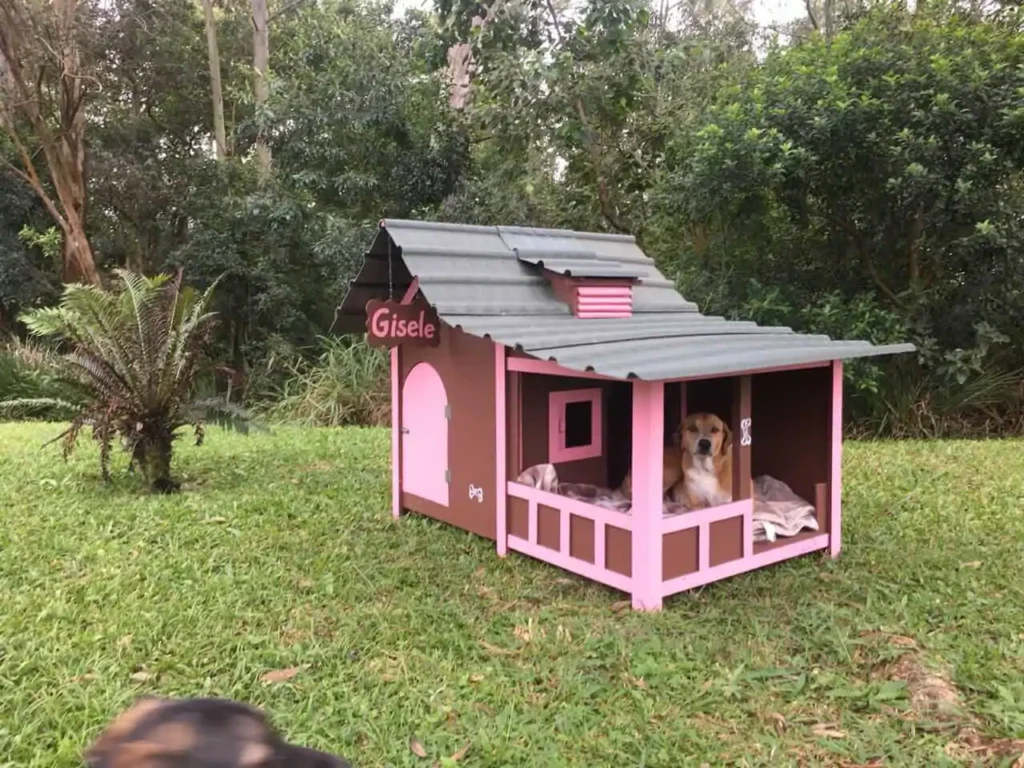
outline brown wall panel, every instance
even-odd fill
[[[491,342],[464,333],[447,325],[443,325],[440,345],[434,348],[402,347],[401,362],[401,379],[403,383],[410,370],[419,362],[427,362],[435,368],[443,381],[451,411],[448,434],[448,464],[451,474],[448,508],[428,503],[410,494],[403,494],[403,507],[431,516],[490,539],[495,539],[496,494],[506,490],[496,488],[494,347]],[[471,499],[468,492],[471,484],[483,489],[483,502]]]

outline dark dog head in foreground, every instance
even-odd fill
[[[110,724],[84,755],[89,768],[352,768],[348,762],[338,757],[286,743],[259,710],[234,701],[218,699],[164,699],[143,697]]]

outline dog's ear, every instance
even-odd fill
[[[723,439],[721,452],[724,456],[732,447],[732,432],[729,426],[723,420],[722,424],[723,434]]]

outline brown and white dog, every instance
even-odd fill
[[[206,698],[190,699],[167,699],[142,697],[110,724],[86,752],[84,757],[89,768],[286,768],[351,768],[351,764],[341,758],[286,743],[260,711],[245,704],[223,699]]]
[[[732,501],[732,434],[729,426],[713,413],[694,413],[685,418],[681,432],[682,476],[670,489],[669,494],[673,500],[685,503],[689,509],[694,510],[725,504]]]
[[[714,506],[732,501],[732,481],[731,430],[719,417],[711,413],[695,413],[687,416],[677,432],[678,444],[665,447],[663,454],[663,491],[670,501],[684,503],[692,510]],[[627,474],[619,490],[627,497],[631,499],[631,472]]]

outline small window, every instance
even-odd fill
[[[601,388],[552,392],[549,397],[549,461],[553,463],[572,461],[602,456]]]

